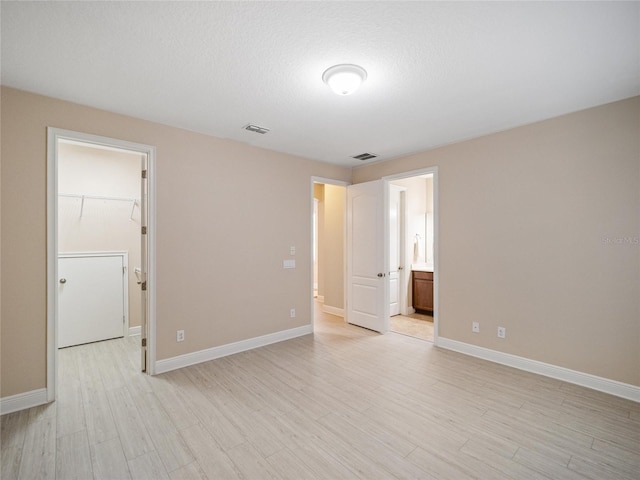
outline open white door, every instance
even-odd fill
[[[389,188],[389,289],[390,307],[389,316],[391,317],[402,313],[402,302],[406,303],[406,294],[403,295],[404,277],[403,279],[404,259],[404,222],[402,193],[406,188],[391,184]]]
[[[347,304],[346,318],[349,323],[384,333],[388,330],[389,320],[389,308],[386,265],[387,241],[384,234],[385,203],[383,180],[379,180],[348,186],[347,191]]]

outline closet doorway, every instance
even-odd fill
[[[50,401],[55,399],[58,349],[123,337],[132,337],[140,347],[140,371],[153,373],[155,332],[153,292],[154,251],[153,244],[153,183],[154,147],[96,136],[50,128],[48,160],[48,297],[47,394]]]

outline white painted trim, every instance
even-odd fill
[[[640,387],[553,365],[538,361],[461,342],[443,337],[439,337],[438,341],[435,345],[439,347],[504,365],[585,387],[637,402],[640,402]]]
[[[47,388],[45,388],[35,390],[10,396],[1,398],[0,401],[0,415],[7,414],[41,405],[48,403]]]
[[[141,326],[139,325],[137,326],[130,326],[128,330],[128,336],[137,336],[141,335]]]
[[[58,173],[57,145],[59,140],[92,144],[98,147],[138,152],[147,155],[148,203],[147,233],[148,237],[148,306],[147,310],[149,330],[148,341],[148,373],[153,375],[155,371],[155,359],[156,317],[155,302],[156,296],[155,259],[155,147],[153,146],[52,127],[47,127],[47,345],[47,384],[46,389],[48,401],[54,401],[56,396],[57,361],[57,311],[58,307],[57,288],[57,266],[58,246],[57,235],[58,187],[57,183]]]
[[[321,303],[324,303],[325,299],[323,295],[318,295],[317,297],[317,301]]]
[[[313,333],[311,324],[266,335],[211,348],[156,361],[156,374],[159,374],[227,356],[260,347],[305,335]]]
[[[323,312],[344,318],[345,312],[344,314],[344,309],[326,305],[322,305],[322,310]]]

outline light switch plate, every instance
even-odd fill
[[[291,269],[296,268],[295,261],[296,260],[290,259],[288,260],[284,260],[283,263],[283,268],[286,269]]]

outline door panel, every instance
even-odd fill
[[[94,256],[59,257],[58,265],[59,279],[59,303],[58,348],[124,336],[124,268],[122,255]]]
[[[384,201],[383,184],[381,180],[349,186],[347,190],[347,322],[384,333],[388,330],[388,306],[385,301],[386,296],[385,250],[383,205]]]

